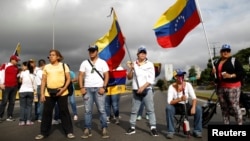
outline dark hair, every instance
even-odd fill
[[[51,49],[49,53],[54,52],[55,52],[56,56],[58,56],[59,57],[58,62],[61,62],[64,58],[61,53],[57,50],[56,49],[52,49],[52,51]]]
[[[46,61],[44,59],[40,59],[38,62],[38,66],[40,67],[46,64]]]
[[[32,66],[30,61],[26,61],[22,63],[25,67],[26,65],[28,69],[31,74],[35,73],[34,72],[34,70],[33,66]]]

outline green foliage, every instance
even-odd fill
[[[250,86],[248,86],[249,82],[250,82],[250,78],[249,63],[250,51],[250,47],[246,48],[238,51],[237,53],[233,55],[231,55],[235,57],[241,62],[246,73],[246,77],[244,81],[245,83],[243,88],[246,90],[250,90]],[[213,82],[214,76],[213,78],[210,74],[212,69],[212,66],[211,59],[209,59],[207,64],[207,68],[204,69],[201,73],[200,81],[202,84],[206,84],[206,85],[211,83],[212,80]],[[212,59],[215,60],[217,59],[221,56],[216,56]]]

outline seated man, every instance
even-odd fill
[[[202,138],[202,110],[201,106],[197,105],[196,95],[192,86],[189,82],[185,82],[184,79],[185,72],[179,69],[178,69],[174,71],[174,74],[175,82],[169,86],[168,91],[168,96],[166,110],[167,131],[167,138],[172,139],[175,132],[174,125],[174,116],[176,113],[177,107],[184,107],[184,103],[188,103],[188,99],[190,96],[192,100],[192,104],[189,106],[187,106],[187,109],[188,115],[194,115],[194,124],[193,135],[198,138]],[[186,109],[183,108],[184,113]]]

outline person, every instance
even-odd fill
[[[99,59],[98,52],[98,46],[94,45],[90,45],[88,49],[89,53],[89,58],[91,59],[85,60],[83,61],[80,66],[78,78],[79,80],[79,84],[80,90],[83,96],[84,106],[85,110],[84,117],[84,129],[83,134],[80,138],[87,138],[93,134],[91,133],[92,123],[93,105],[95,101],[100,117],[100,121],[102,130],[102,138],[109,138],[108,132],[107,129],[107,117],[105,109],[105,100],[106,96],[105,91],[106,90],[109,78],[109,68],[106,62],[100,58]]]
[[[73,120],[76,120],[74,121],[78,120],[78,116],[76,103],[75,96],[75,87],[73,83],[77,82],[78,81],[78,77],[76,77],[76,75],[71,69],[70,71],[70,76],[73,86],[72,85],[73,89],[73,95],[72,93],[69,97],[69,101],[72,109],[73,115]],[[71,67],[67,64],[69,68]]]
[[[39,113],[38,112],[38,107],[40,106],[39,103],[39,99],[37,94],[35,95],[34,96],[34,101],[33,99],[34,103],[34,106],[35,120],[38,120]],[[36,61],[33,59],[29,59],[28,63],[31,64],[32,68],[33,66],[35,77],[37,74],[37,72],[39,68],[36,66]],[[37,78],[34,80],[37,81]]]
[[[153,92],[152,89],[155,79],[155,72],[154,68],[153,63],[148,60],[146,56],[147,55],[147,51],[145,47],[141,45],[138,49],[137,56],[137,60],[133,62],[134,63],[128,62],[127,64],[129,71],[127,75],[128,80],[134,79],[132,81],[133,94],[132,101],[132,107],[130,117],[130,126],[126,133],[128,135],[130,135],[136,133],[135,127],[137,114],[141,104],[143,102],[145,103],[146,111],[148,112],[150,129],[151,129],[151,135],[154,136],[158,136],[158,132],[156,128],[156,120],[154,108]]]
[[[119,110],[120,104],[120,97],[122,90],[121,86],[118,85],[123,85],[123,78],[126,79],[126,69],[123,74],[121,70],[124,70],[122,66],[121,65],[115,69],[114,70],[109,72],[110,73],[109,76],[110,79],[109,82],[111,86],[110,88],[109,86],[109,90],[106,95],[105,106],[105,108],[107,116],[107,123],[110,123],[110,120],[113,119],[115,120],[115,124],[119,124],[120,122],[120,114]],[[118,73],[119,71],[119,79],[117,78],[115,78],[116,73]],[[113,111],[113,115],[111,114],[111,110]],[[124,86],[126,82],[127,81],[124,81]],[[110,78],[113,76],[114,76],[114,78]]]
[[[69,69],[67,65],[64,66],[65,67],[65,71],[64,72],[63,66],[64,65],[61,61],[63,60],[63,57],[59,51],[55,49],[51,49],[49,53],[49,59],[50,63],[45,65],[44,69],[43,67],[43,72],[41,84],[41,96],[40,98],[41,102],[44,102],[44,107],[42,117],[42,121],[40,127],[40,134],[38,134],[35,138],[36,140],[40,140],[45,138],[49,136],[52,124],[52,120],[53,110],[55,106],[56,102],[57,103],[59,107],[61,120],[62,122],[62,126],[67,138],[71,139],[76,137],[73,133],[73,127],[68,107],[68,93],[67,86],[68,86],[70,82],[70,78]]]
[[[217,88],[217,93],[222,113],[223,119],[224,124],[230,124],[230,111],[233,111],[234,116],[236,121],[238,125],[242,125],[242,115],[239,103],[240,96],[241,90],[241,86],[242,86],[241,82],[243,78],[245,73],[242,64],[236,59],[238,58],[233,58],[236,60],[232,61],[232,59],[233,59],[231,55],[231,49],[230,45],[226,44],[223,44],[220,51],[220,56],[219,60],[214,62],[214,67],[212,71],[212,75],[217,76],[216,78]]]
[[[73,90],[73,94],[69,94],[69,101],[72,109],[73,115],[73,120],[76,120],[74,121],[78,120],[77,108],[75,98],[75,87],[76,86],[72,85],[74,92]],[[58,107],[58,104],[56,104],[55,107],[54,116],[54,120],[53,118],[52,124],[60,124],[61,122],[60,115]],[[77,82],[78,79],[75,74],[71,69],[70,71],[70,78],[73,83],[76,82]],[[67,64],[69,68],[70,70],[70,66]]]
[[[38,67],[35,72],[36,74],[36,80],[35,78],[37,85],[37,94],[38,102],[35,102],[35,119],[39,122],[41,122],[42,116],[43,107],[43,103],[40,100],[41,94],[41,90],[40,92],[41,88],[42,72],[45,65],[46,65],[46,61],[44,59],[40,59],[39,61],[38,59]]]
[[[137,120],[141,120],[143,115],[143,112],[145,108],[145,105],[143,101],[140,106],[139,110],[137,114]],[[145,113],[145,117],[148,121],[149,118],[147,112]]]
[[[173,83],[168,87],[167,98],[166,114],[167,130],[167,137],[168,139],[172,139],[174,135],[175,131],[174,126],[174,115],[177,113],[181,113],[185,112],[184,104],[186,104],[187,114],[189,115],[193,115],[194,117],[194,124],[193,135],[198,138],[202,138],[202,110],[201,106],[197,105],[197,99],[193,88],[191,84],[192,83],[186,82],[184,80],[184,76],[186,72],[180,69],[175,69],[174,74],[175,82]],[[192,100],[192,101],[191,105],[188,100],[189,98],[190,96]]]
[[[0,87],[2,90],[2,101],[0,107],[0,123],[1,121],[2,123],[5,110],[7,103],[8,103],[7,117],[6,121],[15,121],[13,114],[15,103],[16,96],[18,89],[18,76],[19,70],[17,65],[20,60],[18,56],[14,55],[13,54],[10,58],[10,61],[7,63],[2,64],[1,68],[0,69]]]
[[[35,124],[32,122],[32,105],[34,97],[34,92],[36,91],[37,85],[35,79],[34,69],[30,62],[28,61],[26,61],[22,63],[22,71],[20,75],[20,78],[21,86],[19,90],[20,111],[20,118],[19,125],[22,126],[27,125],[31,125]]]

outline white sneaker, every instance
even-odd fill
[[[137,120],[141,120],[143,118],[141,116],[137,116]]]
[[[26,125],[30,126],[28,125],[33,125],[35,123],[29,120],[27,120],[26,123]]]
[[[76,115],[75,114],[73,118],[75,121],[78,120],[78,116]]]
[[[61,120],[57,119],[59,120],[54,120],[52,121],[52,125],[57,125],[61,123]]]

